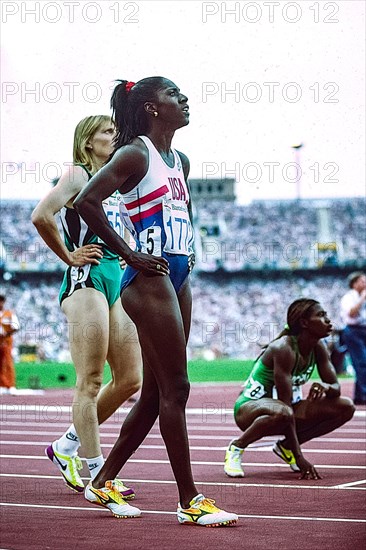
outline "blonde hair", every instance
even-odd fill
[[[77,124],[74,134],[73,153],[73,160],[74,164],[80,164],[87,168],[90,173],[93,174],[100,168],[95,163],[91,150],[87,148],[87,143],[99,129],[102,125],[111,123],[112,121],[111,117],[107,115],[96,115],[94,116],[90,116],[83,119]]]

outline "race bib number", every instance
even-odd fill
[[[83,283],[87,280],[88,277],[90,272],[91,264],[86,264],[86,265],[79,267],[74,267],[74,266],[70,268],[70,277],[74,284],[78,284]]]
[[[303,396],[302,391],[302,387],[296,385],[292,386],[292,402],[293,404],[298,402],[302,400]],[[278,399],[278,395],[276,387],[274,385],[272,395],[273,399]]]
[[[120,210],[120,203],[122,199],[119,193],[115,193],[110,197],[104,200],[102,204],[107,218],[110,225],[117,233],[123,239],[123,224],[121,219]]]
[[[252,378],[249,378],[244,392],[244,396],[250,399],[259,399],[263,397],[266,393],[264,386],[258,381],[256,381]]]
[[[121,201],[119,205],[119,210],[120,216],[122,223],[127,229],[132,236],[136,243],[137,241],[137,233],[132,222],[130,218],[126,207],[123,201]]]
[[[303,396],[302,391],[302,387],[298,386],[293,386],[292,389],[293,394],[292,397],[292,403],[296,403],[302,400]]]
[[[165,200],[163,203],[163,220],[166,237],[166,242],[164,248],[165,252],[183,255],[188,255],[192,252],[193,232],[186,203],[184,201],[174,200]]]
[[[160,226],[152,226],[140,232],[139,238],[142,252],[156,256],[161,256],[161,230]]]

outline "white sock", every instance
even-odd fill
[[[59,453],[72,456],[72,455],[76,454],[78,449],[80,445],[80,441],[73,423],[66,432],[57,440],[56,445],[56,449]]]
[[[93,458],[86,458],[86,460],[89,470],[92,481],[97,475],[102,468],[104,464],[104,460],[103,455]]]

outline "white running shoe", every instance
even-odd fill
[[[84,484],[78,472],[78,471],[82,469],[82,464],[80,459],[78,455],[76,454],[72,456],[66,455],[61,454],[55,450],[54,446],[55,442],[45,449],[45,453],[52,462],[57,466],[61,473],[68,487],[77,492],[84,492]]]
[[[107,481],[102,489],[95,489],[90,482],[85,489],[85,498],[92,503],[109,509],[116,518],[125,518],[138,517],[141,515],[141,511],[137,508],[130,505],[125,501],[118,489],[114,481]]]
[[[244,472],[241,465],[242,455],[243,455],[244,449],[237,447],[230,442],[230,443],[226,451],[225,458],[224,470],[226,474],[230,477],[244,477]]]
[[[239,517],[235,514],[226,512],[216,507],[214,500],[206,498],[201,493],[191,500],[189,509],[183,509],[178,503],[177,514],[179,524],[195,525],[207,527],[214,527],[233,526],[237,521]]]

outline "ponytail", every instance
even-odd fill
[[[110,104],[113,114],[113,118],[116,128],[116,135],[114,143],[116,150],[122,146],[130,143],[133,139],[139,135],[145,135],[149,129],[150,125],[150,118],[145,109],[145,103],[154,101],[156,97],[156,92],[161,87],[165,80],[163,77],[149,77],[141,80],[136,83],[125,80],[117,80],[118,83],[113,91]]]
[[[110,104],[112,111],[112,116],[116,129],[116,135],[114,139],[114,144],[116,149],[125,144],[130,142],[133,137],[133,132],[129,125],[130,116],[129,115],[128,95],[132,92],[127,90],[126,86],[128,82],[127,80],[116,80],[120,83],[114,88],[111,99]]]

